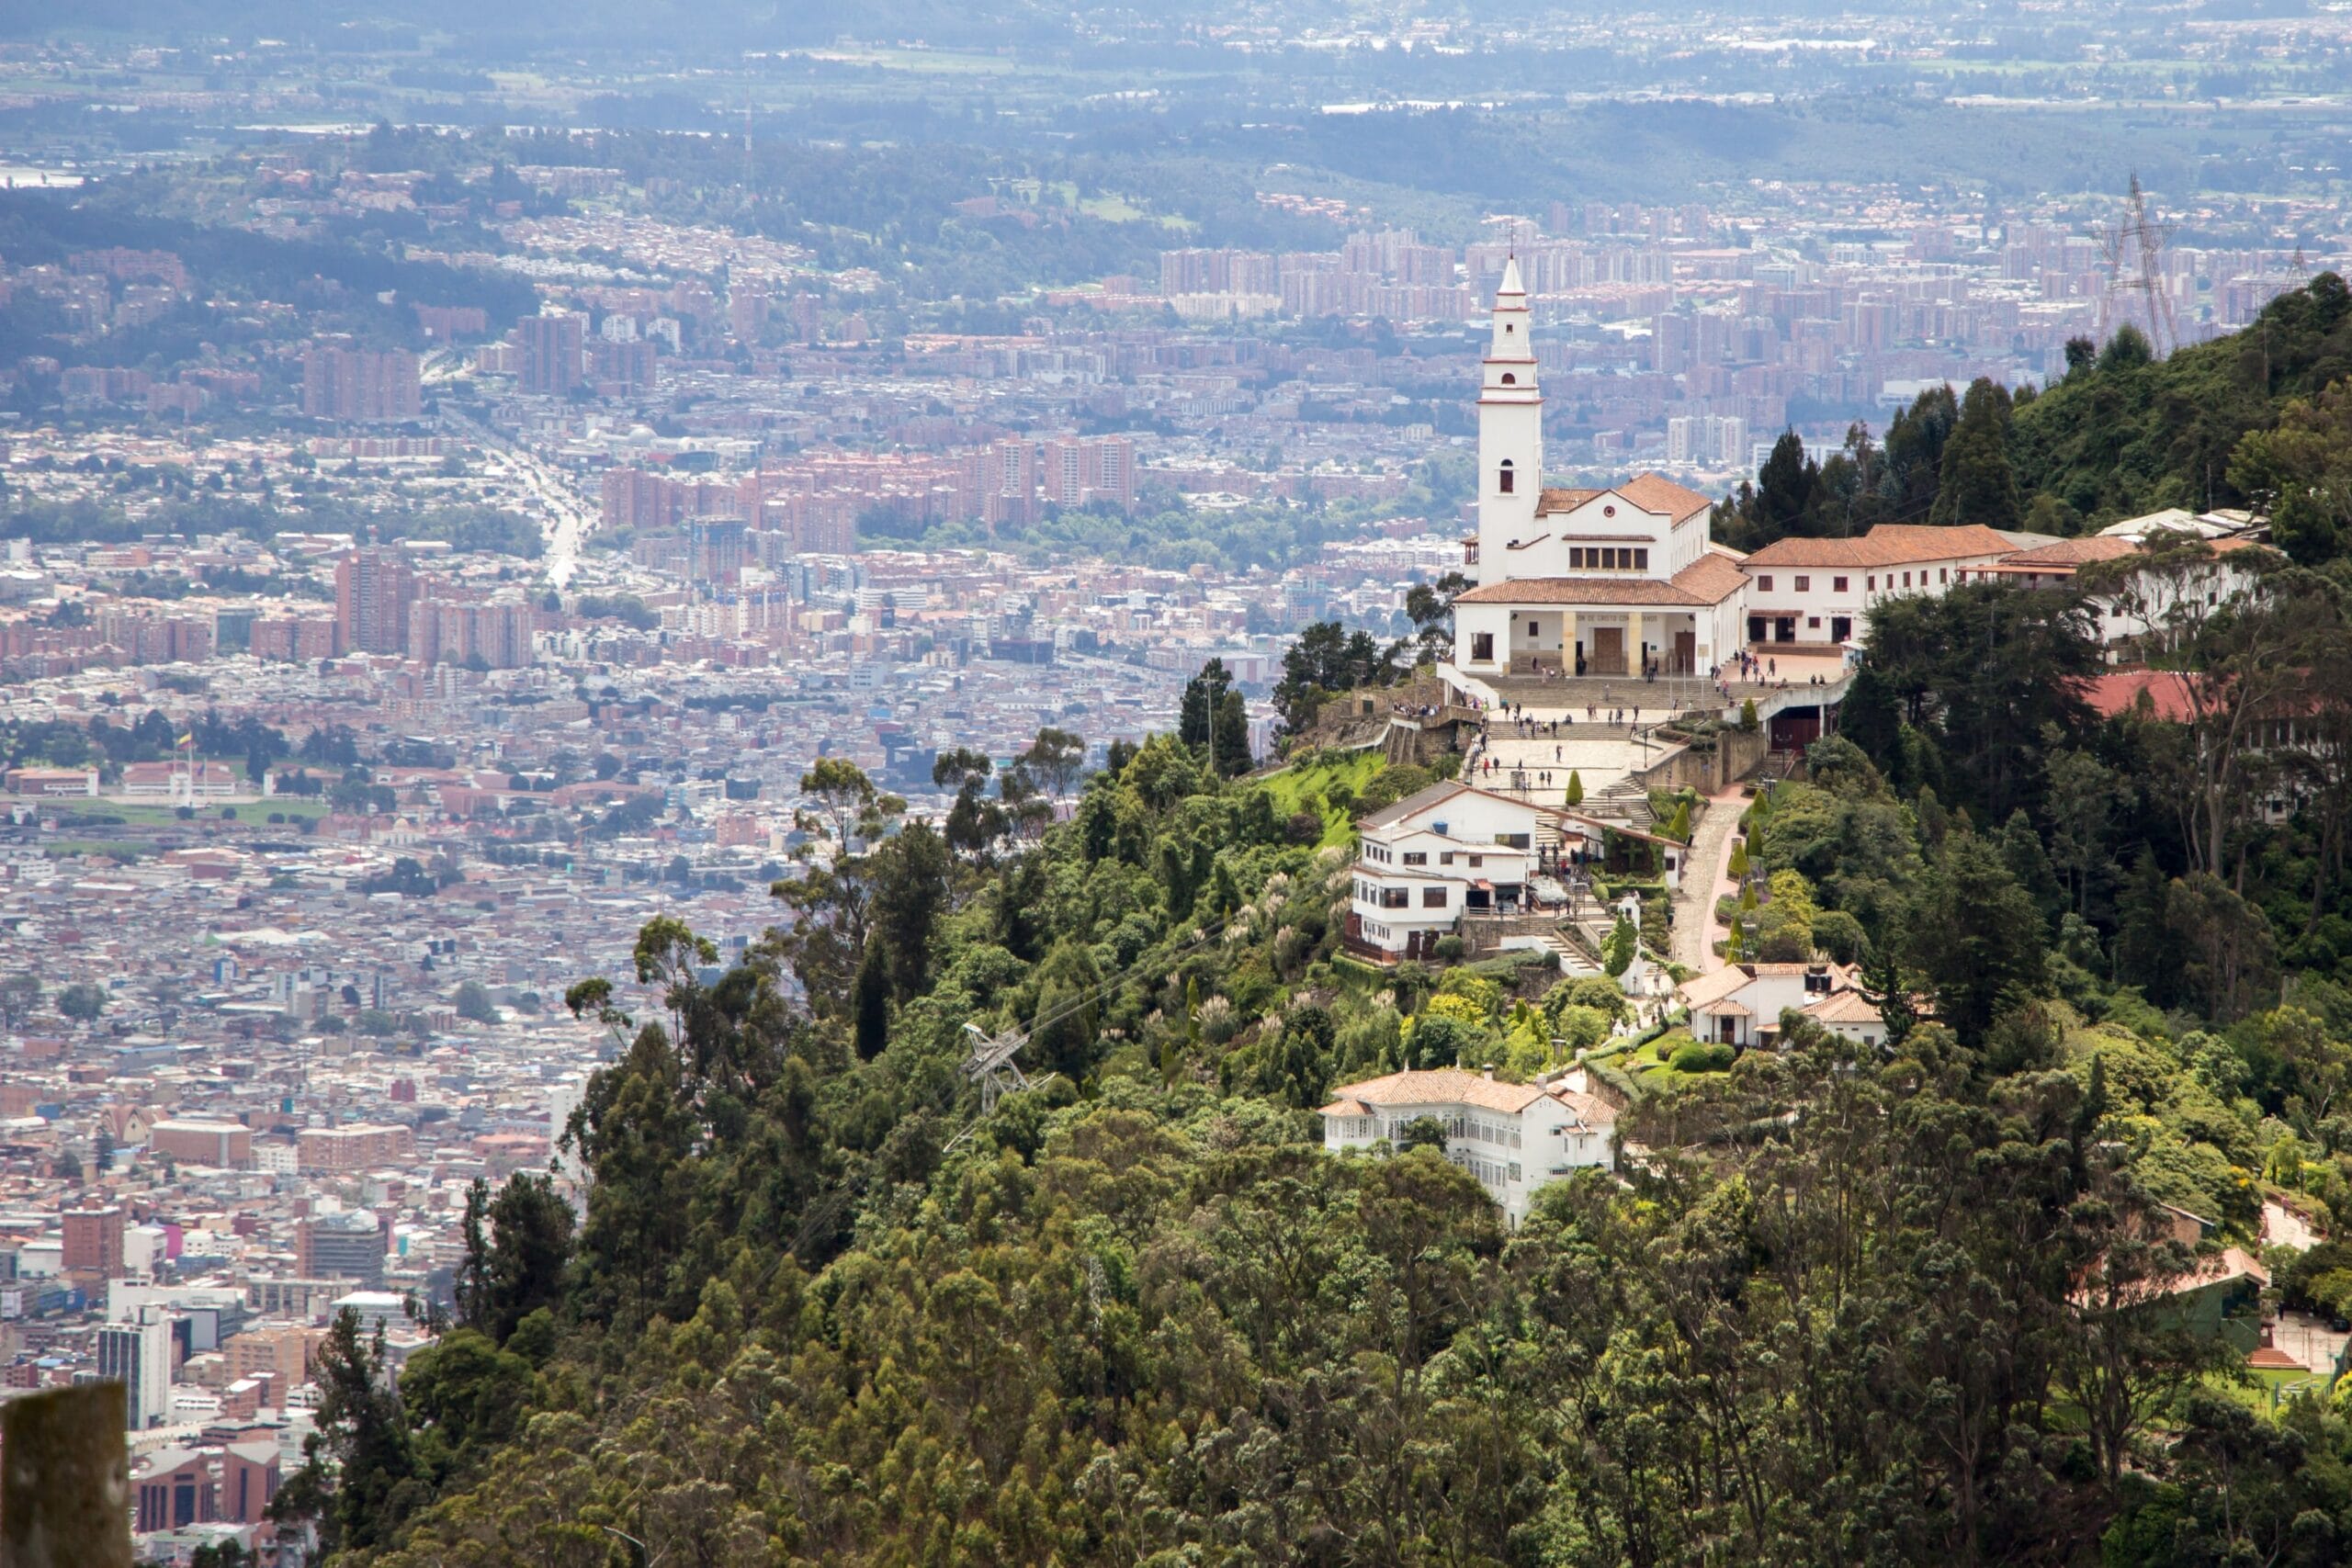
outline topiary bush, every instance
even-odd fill
[[[1679,1073],[1704,1073],[1728,1070],[1737,1055],[1735,1047],[1726,1043],[1693,1042],[1677,1047],[1668,1061],[1669,1067]]]

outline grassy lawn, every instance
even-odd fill
[[[1331,809],[1326,797],[1334,784],[1342,784],[1350,791],[1359,795],[1385,764],[1379,752],[1368,750],[1352,754],[1343,764],[1319,763],[1309,768],[1288,767],[1258,781],[1272,798],[1278,815],[1287,817],[1306,808],[1307,796],[1317,796],[1316,807],[1324,818],[1325,829],[1320,846],[1346,845],[1353,841],[1352,819],[1348,813]]]
[[[119,826],[128,829],[168,828],[181,822],[176,807],[99,799],[85,801],[65,810],[83,820],[63,822],[68,830],[101,830]],[[302,798],[287,796],[225,807],[199,806],[190,821],[266,826],[272,812],[281,814],[288,822],[324,817],[329,809],[323,796]],[[233,818],[223,814],[231,809],[237,813]],[[115,818],[114,823],[96,819]]]

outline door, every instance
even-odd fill
[[[1753,615],[1747,617],[1748,641],[1752,644],[1762,643],[1766,638],[1766,618],[1759,615]]]
[[[1621,627],[1595,627],[1592,634],[1591,672],[1607,675],[1617,675],[1625,673],[1624,629]]]
[[[1832,641],[1842,644],[1850,638],[1852,625],[1850,617],[1841,616],[1834,616],[1831,621]]]
[[[1693,673],[1695,666],[1695,632],[1682,631],[1673,635],[1673,671],[1679,674]]]
[[[1774,617],[1774,641],[1787,643],[1796,641],[1796,617],[1791,615]]]

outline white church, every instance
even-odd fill
[[[1973,573],[1982,578],[2038,536],[2013,537],[1978,525],[1946,527],[1883,525],[1853,538],[1784,538],[1746,557],[1709,540],[1710,499],[1652,472],[1605,489],[1546,488],[1543,483],[1543,407],[1527,299],[1515,260],[1507,265],[1494,304],[1489,348],[1484,361],[1478,405],[1479,519],[1465,556],[1475,585],[1454,600],[1455,670],[1469,684],[1511,676],[1702,676],[1729,662],[1737,651],[1836,654],[1855,648],[1871,605],[1892,596],[1940,593]]]

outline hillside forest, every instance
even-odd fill
[[[2087,701],[2102,655],[2078,592],[1979,584],[1878,610],[1842,728],[1741,809],[1761,897],[1736,912],[1742,950],[1856,962],[1890,1029],[1870,1050],[1787,1014],[1782,1045],[1727,1060],[1634,1022],[1616,985],[1514,959],[1371,969],[1341,950],[1355,817],[1432,783],[1432,770],[1306,750],[1253,773],[1220,733],[1227,693],[1197,692],[1185,724],[1081,776],[1064,735],[1007,768],[959,758],[959,814],[938,831],[839,761],[805,779],[826,868],[776,884],[776,926],[736,964],[674,919],[643,929],[630,986],[587,978],[567,998],[613,1043],[570,1132],[585,1208],[534,1176],[475,1193],[455,1317],[394,1383],[348,1317],[327,1342],[314,1450],[277,1505],[347,1565],[910,1564],[2329,1563],[2352,1555],[2352,1409],[2324,1377],[2282,1394],[2245,1371],[2244,1336],[2177,1310],[2163,1288],[2232,1246],[2258,1256],[2288,1305],[2352,1311],[2352,1247],[2263,1248],[2264,1202],[2293,1203],[2324,1233],[2352,1206],[2352,628],[2337,514],[2346,291],[2328,279],[2278,305],[2264,360],[2236,339],[2142,363],[2114,344],[2033,399],[1969,391],[1953,408],[1938,486],[2006,471],[2023,513],[2078,517],[2271,492],[2284,545],[2240,597],[2166,621],[2158,654],[2199,696],[2182,711]],[[1325,1154],[1317,1111],[1335,1086],[1402,1068],[1462,1064],[1522,1081],[1582,1052],[1625,1095],[1620,1166],[1553,1181],[1518,1228],[1425,1138],[1369,1156]],[[1893,434],[1875,461],[1814,471],[1805,506],[1783,515],[1770,468],[1718,525],[1824,531],[1920,502]],[[986,1115],[961,1069],[971,1034],[1020,1031],[1030,1085]]]

